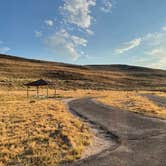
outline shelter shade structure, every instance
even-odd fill
[[[49,93],[48,95],[48,90],[50,86],[53,87],[54,87],[55,93],[54,95],[56,95],[56,88],[54,83],[41,79],[33,82],[31,82],[24,84],[27,88],[27,97],[29,97],[29,88],[32,87],[36,87],[36,96],[39,97],[39,87],[44,87],[45,85],[46,89],[46,94],[48,98]]]

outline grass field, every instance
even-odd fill
[[[26,165],[55,165],[62,162],[74,160],[80,158],[81,154],[86,146],[90,144],[92,136],[87,125],[82,122],[69,113],[65,105],[61,99],[68,98],[97,97],[95,100],[122,110],[122,112],[126,110],[143,114],[162,118],[166,118],[166,106],[160,106],[147,98],[143,94],[152,94],[158,96],[166,97],[166,93],[162,92],[147,92],[143,91],[138,92],[134,91],[106,91],[84,90],[67,90],[69,91],[58,90],[56,98],[48,98],[50,99],[42,98],[38,99],[34,97],[35,93],[31,91],[31,98],[27,99],[26,96],[26,91],[7,91],[1,90],[0,93],[0,155],[0,164],[4,166],[7,165],[21,164]],[[53,95],[53,89],[48,92]],[[44,95],[44,91],[42,89],[40,93]]]
[[[15,165],[21,163],[21,165],[41,165],[39,166],[48,165],[55,165],[61,162],[67,161],[71,161],[77,159],[81,156],[81,153],[86,145],[90,144],[91,135],[87,126],[79,120],[73,117],[66,109],[65,105],[61,101],[54,99],[36,99],[26,100],[26,93],[22,91],[14,91],[7,94],[5,91],[1,91],[0,94],[0,165]]]
[[[166,119],[166,71],[123,65],[111,65],[81,66],[52,62],[48,62],[33,60],[29,60],[21,58],[3,55],[0,54],[0,166],[13,165],[19,164],[29,166],[50,166],[65,162],[66,161],[72,161],[80,158],[82,153],[86,146],[90,144],[93,139],[93,135],[87,125],[72,115],[67,109],[63,99],[70,98],[92,97],[95,100],[109,106],[120,109],[123,111],[129,111],[154,117]],[[42,78],[56,83],[57,93],[56,97],[48,98],[43,97],[37,98],[35,97],[35,89],[29,93],[31,97],[27,100],[24,84],[30,81],[34,81]],[[46,90],[40,88],[40,95],[46,95]],[[49,90],[50,97],[54,94],[54,90]],[[161,97],[162,102],[159,101]]]
[[[158,91],[154,92],[155,91],[117,91],[103,90],[97,91],[99,90],[77,90],[73,92],[72,90],[66,91],[59,90],[58,93],[61,94],[61,97],[76,97],[74,98],[83,97],[94,97],[96,101],[100,102],[106,105],[110,105],[111,106],[125,111],[125,110],[150,116],[162,118],[166,118],[166,92],[162,92]],[[160,103],[152,101],[147,96],[146,98],[146,94],[151,95],[162,97],[165,99],[165,100],[164,104],[160,105]]]
[[[152,94],[158,96],[164,96],[165,98],[166,99],[166,93],[162,92],[141,92],[127,91],[129,92],[124,91],[118,92],[120,91],[113,91],[111,92],[103,92],[103,96],[105,97],[98,98],[97,101],[101,102],[107,105],[110,105],[116,108],[118,108],[122,110],[132,111],[133,112],[143,114],[150,116],[162,118],[166,118],[166,100],[165,101],[165,105],[161,106],[156,102],[154,102],[147,98],[144,94]]]

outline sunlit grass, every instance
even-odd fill
[[[99,101],[107,105],[110,105],[116,108],[118,108],[124,110],[130,111],[147,115],[153,116],[155,117],[166,118],[166,107],[161,107],[156,103],[152,101],[145,96],[144,96],[141,94],[152,93],[152,92],[144,92],[126,91],[106,91],[101,93],[106,97],[101,97],[96,100]],[[166,96],[164,92],[157,92],[155,93],[153,92],[155,95],[159,95]]]
[[[124,91],[96,90],[74,90],[76,91],[70,90],[66,91],[60,90],[57,91],[57,96],[59,96],[61,98],[76,98],[91,97],[98,101],[98,102],[102,102],[104,104],[109,105],[122,110],[132,111],[133,112],[143,114],[150,116],[162,118],[166,118],[166,100],[165,102],[165,106],[162,106],[156,102],[153,101],[149,99],[144,95],[147,94],[151,94],[156,96],[165,97],[166,97],[166,93],[164,92],[144,91]]]
[[[82,152],[86,145],[88,145],[90,142],[91,135],[87,126],[79,120],[72,116],[66,109],[65,105],[61,101],[53,99],[29,99],[27,100],[26,96],[26,92],[20,91],[15,91],[11,92],[1,91],[0,94],[0,165],[14,165],[18,164],[25,165],[55,165],[61,162],[66,161],[71,161],[80,158]]]
[[[91,137],[92,137],[87,126],[67,111],[67,109],[62,100],[66,98],[78,98],[91,97],[98,101],[122,110],[123,111],[129,111],[162,118],[166,118],[166,107],[160,106],[146,97],[145,94],[152,94],[158,96],[166,97],[166,93],[160,92],[115,91],[75,90],[57,90],[56,99],[54,98],[45,99],[46,89],[40,89],[40,95],[44,95],[38,99],[35,97],[36,93],[35,91],[31,91],[29,100],[26,96],[26,90],[22,91],[13,91],[1,90],[0,93],[0,165],[18,164],[27,165],[55,165],[61,162],[68,161],[72,161],[81,157],[81,155],[86,145],[90,144]],[[49,90],[49,96],[54,97],[54,90]]]
[[[166,93],[164,92],[144,91],[124,91],[96,90],[74,90],[76,91],[70,90],[66,91],[60,90],[58,90],[57,95],[62,98],[76,98],[91,97],[98,101],[98,102],[102,102],[104,104],[109,105],[122,110],[132,111],[133,112],[143,114],[150,116],[162,118],[166,118],[166,100],[165,102],[165,106],[160,106],[160,104],[149,99],[144,95],[147,94],[151,94],[156,96],[165,97],[166,97]]]

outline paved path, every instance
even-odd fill
[[[70,164],[65,165],[78,166],[166,166],[166,121],[147,117],[143,116],[130,112],[115,109],[111,107],[107,107],[103,105],[93,101],[87,98],[85,99],[80,99],[69,102],[69,108],[76,113],[86,118],[92,122],[97,124],[109,132],[111,132],[113,137],[112,137],[116,142],[118,146],[114,149],[109,149],[99,154],[95,155],[83,160]]]
[[[156,104],[160,106],[161,107],[165,107],[166,109],[166,97],[162,96],[158,96],[151,94],[144,94],[142,95],[146,97],[152,101]],[[166,110],[165,109],[165,111],[166,111]]]

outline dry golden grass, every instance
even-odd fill
[[[166,118],[166,112],[165,107],[160,106],[150,100],[145,96],[139,95],[149,93],[147,92],[107,91],[102,90],[98,91],[94,90],[68,90],[69,89],[112,89],[116,90],[120,89],[127,90],[133,89],[160,90],[165,90],[164,84],[166,83],[165,78],[165,71],[153,70],[145,70],[141,68],[125,69],[125,66],[118,66],[114,68],[107,66],[101,66],[98,68],[83,66],[78,66],[56,63],[27,60],[19,58],[0,55],[0,140],[0,165],[16,165],[17,163],[21,163],[21,165],[55,165],[61,162],[73,160],[80,157],[84,147],[90,143],[91,135],[86,125],[71,115],[66,109],[65,105],[59,100],[65,98],[98,97],[96,100],[105,104],[121,109],[158,117]],[[25,91],[10,91],[14,89],[23,89],[25,88],[23,84],[32,81],[42,78],[56,83],[57,88],[66,89],[68,91],[58,90],[57,95],[57,99],[35,99],[27,100]],[[155,92],[155,96],[166,97],[166,93]],[[46,95],[46,90],[41,90],[40,93]],[[53,94],[54,90],[50,90],[49,93]],[[34,91],[29,94],[34,95],[36,91]],[[100,67],[105,68],[103,71]]]
[[[113,91],[107,90],[109,91],[101,90],[74,90],[76,91],[70,90],[67,91],[59,90],[58,91],[57,97],[62,98],[75,98],[90,97],[95,98],[96,96],[96,100],[103,103],[103,104],[110,105],[116,108],[118,108],[124,110],[131,111],[133,112],[147,115],[162,118],[166,118],[166,102],[165,100],[165,105],[160,105],[160,104],[149,99],[144,95],[149,94],[150,94],[161,97],[166,97],[166,93],[164,92],[141,91]]]
[[[166,97],[166,93],[163,92],[154,92],[152,94],[156,95],[156,96],[159,96],[159,97]],[[151,93],[151,92],[150,92]]]
[[[61,162],[70,161],[80,158],[82,152],[86,145],[90,144],[91,137],[92,137],[87,126],[68,112],[64,104],[60,99],[69,98],[96,97],[96,100],[105,104],[121,109],[157,117],[166,118],[166,108],[158,105],[143,95],[147,94],[151,94],[158,96],[166,97],[166,93],[162,92],[147,92],[125,91],[106,91],[84,90],[69,90],[67,91],[57,90],[57,99],[53,98],[47,99],[43,98],[39,99],[32,98],[27,101],[26,95],[26,91],[0,91],[0,92],[0,165],[13,165],[19,163],[23,165],[38,165],[42,166],[47,165],[55,165]],[[40,94],[44,95],[46,91],[41,89]],[[54,90],[50,90],[48,94],[53,94]],[[35,91],[30,93],[31,96],[35,95]]]
[[[101,102],[107,105],[110,105],[117,108],[134,112],[144,114],[161,118],[166,118],[166,107],[162,107],[157,104],[157,102],[154,102],[146,97],[147,96],[142,96],[142,94],[151,93],[153,93],[151,92],[144,92],[126,91],[103,91],[102,93],[103,97],[98,98],[97,101]],[[156,97],[158,95],[166,96],[166,93],[162,92],[153,92],[154,95],[155,93]]]
[[[66,109],[65,105],[61,101],[53,99],[31,100],[26,100],[26,93],[21,91],[15,91],[6,93],[5,91],[0,91],[0,165],[15,165],[21,163],[21,165],[38,165],[42,166],[47,165],[55,165],[61,162],[74,160],[80,157],[84,147],[90,143],[91,135],[87,126],[83,123],[77,119],[72,116]]]
[[[43,78],[41,79],[49,80],[55,82],[57,87],[63,89],[90,89],[99,90],[103,89],[112,90],[137,90],[135,89],[142,90],[166,90],[166,87],[162,85],[166,84],[166,71],[162,70],[148,69],[140,67],[129,66],[121,65],[110,65],[88,66],[82,66],[66,64],[53,62],[39,61],[24,59],[0,54],[0,87],[17,88],[24,88],[23,84],[28,82],[37,80]]]
[[[58,91],[57,97],[62,98],[68,98],[72,97],[73,98],[92,97],[97,97],[96,100],[103,103],[103,104],[110,105],[116,108],[118,108],[124,110],[130,111],[151,116],[162,118],[166,118],[166,100],[164,106],[159,104],[156,102],[154,102],[144,95],[148,94],[152,94],[156,96],[165,97],[166,97],[166,93],[164,92],[141,91],[111,91],[99,90],[101,91],[95,90],[74,90],[76,91],[70,90],[67,91],[59,90]]]

